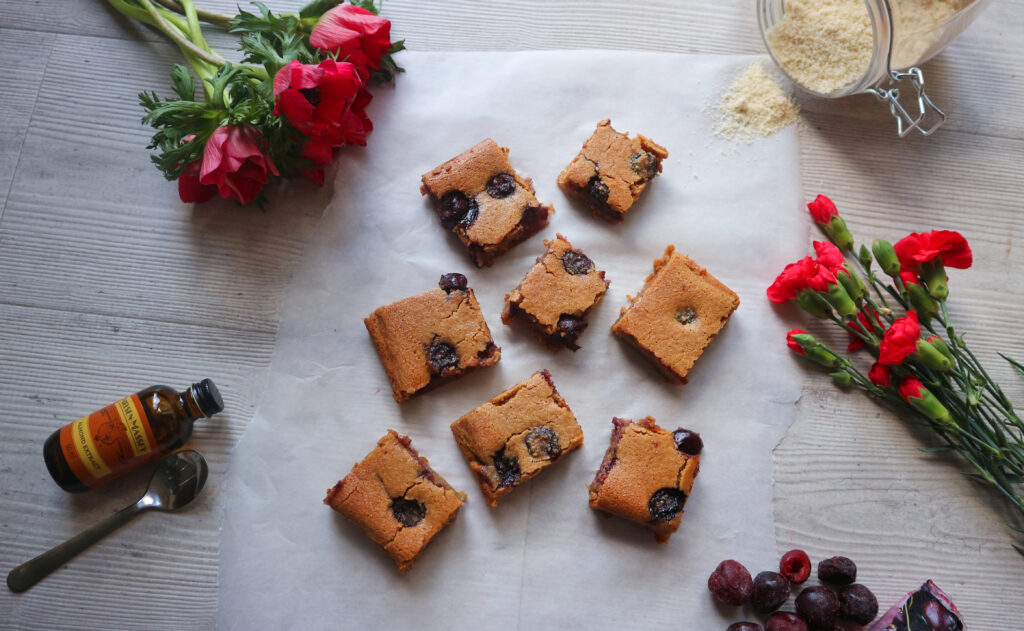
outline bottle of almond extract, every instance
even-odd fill
[[[165,386],[149,387],[77,420],[54,432],[45,443],[43,451],[47,468],[58,485],[68,492],[81,492],[104,484],[146,463],[165,455],[182,446],[192,434],[193,424],[197,419],[209,417],[223,410],[223,400],[215,384],[209,379],[205,379],[180,392]]]

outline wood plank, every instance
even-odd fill
[[[282,185],[269,193],[277,202],[264,211],[222,200],[192,207],[178,201],[175,183],[166,182],[149,161],[148,130],[141,125],[136,93],[148,89],[165,89],[164,78],[173,51],[164,43],[143,44],[151,50],[138,55],[139,42],[59,36],[25,143],[0,232],[0,293],[8,303],[266,331],[275,330],[277,302],[307,236],[330,199],[330,186],[320,189],[303,182]],[[79,67],[106,68],[127,57],[137,60],[102,81]]]
[[[7,74],[3,90],[0,90],[0,221],[3,216],[3,212],[34,107],[46,64],[56,36],[48,34],[35,34],[0,28],[0,67],[5,68]]]
[[[213,378],[223,392],[227,410],[214,418],[197,423],[193,445],[204,453],[212,469],[207,490],[193,509],[172,515],[153,513],[138,518],[23,595],[0,592],[0,620],[28,628],[92,628],[209,629],[215,616],[218,545],[224,498],[218,494],[230,450],[248,422],[260,396],[274,342],[274,335],[15,306],[0,305],[0,420],[0,531],[6,533],[0,552],[0,565],[6,571],[53,546],[118,508],[136,500],[145,486],[150,468],[109,484],[103,491],[70,496],[58,488],[49,477],[40,453],[44,439],[59,426],[148,385],[166,383],[178,388],[204,377]]]

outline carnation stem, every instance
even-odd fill
[[[196,15],[198,19],[213,25],[226,28],[234,17],[228,15],[197,8],[193,6]],[[159,4],[171,10],[184,15],[186,14],[186,10],[181,3],[174,0],[154,0]]]

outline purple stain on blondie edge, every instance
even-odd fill
[[[499,347],[491,341],[488,341],[484,349],[480,351],[478,351],[477,355],[478,359],[485,359],[493,357],[499,349]]]
[[[564,314],[559,317],[557,326],[558,332],[558,338],[565,346],[571,350],[576,350],[579,348],[576,342],[588,325],[583,319],[570,315]]]

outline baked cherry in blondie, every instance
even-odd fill
[[[630,305],[622,308],[620,317],[611,328],[612,332],[628,341],[653,362],[670,381],[685,384],[691,368],[739,305],[740,301],[737,295],[693,260],[674,251],[674,246],[669,245],[661,259],[654,261],[654,272],[648,276],[640,293],[634,298],[630,297]]]
[[[589,486],[590,506],[643,525],[653,531],[658,542],[663,543],[678,529],[684,508],[699,470],[700,455],[703,445],[698,434],[681,428],[672,433],[658,426],[653,418],[647,417],[636,422],[614,417],[610,445],[593,481]]]
[[[602,299],[610,283],[605,278],[605,273],[597,269],[591,259],[559,234],[555,240],[543,242],[547,249],[523,280],[511,293],[506,295],[502,321],[509,325],[515,316],[529,323],[540,340],[555,350],[564,347],[574,351],[579,349],[577,340],[587,326],[586,316]]]
[[[388,376],[396,402],[404,402],[416,393],[473,369],[492,365],[500,360],[500,348],[495,345],[476,298],[464,275],[453,273],[441,276],[439,287],[376,309],[364,321]]]
[[[613,129],[609,119],[598,122],[595,132],[584,144],[581,151],[559,175],[558,184],[568,194],[578,199],[590,208],[595,216],[599,215],[612,222],[621,222],[649,182],[662,171],[662,161],[668,157],[668,150],[642,135],[632,138]]]
[[[493,139],[487,139],[422,176],[421,193],[429,196],[438,213],[442,226],[456,234],[468,251],[471,259],[479,267],[490,266],[496,257],[544,228],[553,209],[537,201],[531,180],[519,176],[508,161],[509,150],[499,146]]]
[[[570,408],[558,393],[548,371],[542,370],[458,419],[450,426],[455,438],[470,467],[477,476],[482,491],[492,506],[517,486],[546,469],[568,452],[580,447],[583,442],[582,430]]]
[[[425,547],[445,526],[453,521],[465,498],[465,494],[455,491],[412,446],[409,438],[390,430],[368,455],[353,467],[352,471],[328,491],[323,502],[363,529],[372,540],[382,547],[403,572],[408,570]]]

